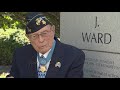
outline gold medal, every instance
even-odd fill
[[[48,71],[47,70],[46,66],[42,66],[41,64],[39,71],[44,72]]]

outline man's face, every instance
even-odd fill
[[[33,34],[28,34],[27,36],[29,39],[32,45],[36,51],[42,53],[43,54],[47,52],[47,50],[48,52],[51,47],[52,49],[52,45],[54,40],[55,30],[55,26],[48,25],[44,27],[36,32],[32,33]]]

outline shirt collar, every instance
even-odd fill
[[[49,51],[44,54],[40,53],[39,54],[41,58],[42,54],[46,59],[48,55],[51,50],[51,48]]]

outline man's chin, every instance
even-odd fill
[[[38,52],[43,54],[47,52],[43,49],[39,49]]]

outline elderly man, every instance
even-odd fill
[[[47,19],[43,13],[35,12],[31,13],[29,13],[26,18],[27,22],[26,29],[26,35],[30,41],[30,44],[17,49],[16,49],[14,54],[13,61],[10,73],[11,74],[6,77],[23,78],[82,78],[83,76],[83,68],[85,57],[85,55],[83,51],[73,46],[61,43],[55,36],[55,26]]]

